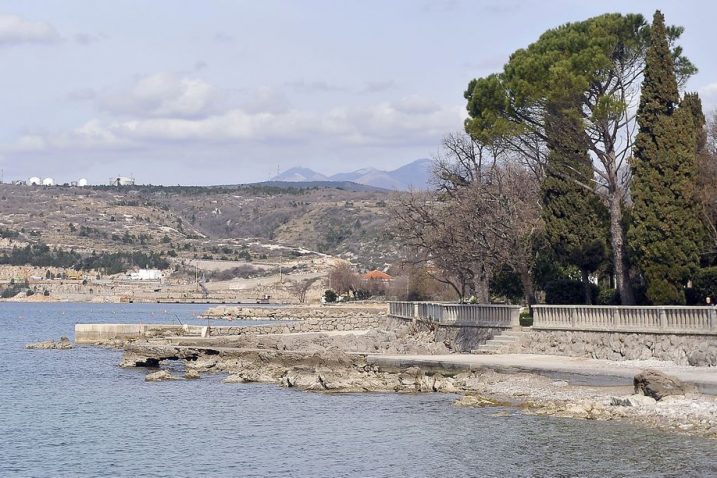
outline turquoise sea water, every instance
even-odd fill
[[[208,376],[196,381],[144,383],[145,369],[119,369],[120,351],[85,347],[68,350],[25,350],[25,343],[71,335],[76,322],[177,322],[207,324],[193,318],[204,306],[144,304],[103,305],[81,304],[0,304],[0,477],[189,476],[433,477],[454,476],[497,477],[544,476],[717,476],[717,442],[667,434],[623,424],[525,416],[510,408],[463,409],[452,406],[453,396],[437,394],[414,395],[376,394],[326,395],[289,390],[266,384],[221,384],[221,376]]]

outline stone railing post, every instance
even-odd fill
[[[571,324],[571,328],[576,328],[577,324],[577,306],[571,306],[570,313]]]
[[[520,307],[515,307],[517,308],[513,308],[509,309],[510,319],[510,324],[511,328],[515,329],[519,329],[520,327]]]
[[[709,311],[709,315],[708,324],[710,330],[715,330],[716,327],[717,329],[717,319],[716,317],[717,313],[714,307],[711,307]]]
[[[659,312],[659,326],[662,330],[667,328],[667,317],[666,310],[664,307],[660,307]]]

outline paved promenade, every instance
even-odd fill
[[[702,392],[717,395],[717,367],[701,367],[679,366],[672,363],[654,360],[636,361],[616,361],[548,355],[516,354],[483,355],[471,354],[429,355],[395,355],[369,354],[367,358],[368,363],[386,367],[400,367],[417,366],[424,369],[465,370],[474,370],[485,368],[508,372],[525,372],[536,373],[566,380],[574,384],[605,385],[618,385],[631,384],[634,376],[641,371],[647,369],[655,369],[698,387]]]

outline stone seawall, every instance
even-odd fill
[[[371,316],[373,317],[364,317],[308,319],[304,320],[273,325],[249,326],[214,326],[209,328],[208,336],[221,336],[251,334],[257,335],[262,334],[274,334],[308,332],[343,331],[360,330],[385,326],[385,317]]]
[[[388,328],[396,328],[402,325],[411,324],[419,331],[428,331],[432,333],[435,341],[444,343],[451,351],[459,353],[469,353],[480,345],[505,331],[505,327],[488,327],[472,325],[448,325],[431,322],[394,317],[389,317],[386,322]]]
[[[717,336],[703,335],[682,335],[647,333],[590,332],[584,331],[532,330],[523,334],[520,341],[520,353],[561,355],[614,360],[639,360],[654,359],[671,361],[680,365],[717,366]]]
[[[210,308],[201,314],[202,317],[216,319],[230,319],[250,320],[254,319],[267,320],[297,320],[330,319],[368,318],[380,316],[384,318],[387,314],[387,305],[377,303],[358,305],[328,305],[320,306],[314,305],[279,307],[268,306],[264,307],[240,306],[218,306]]]

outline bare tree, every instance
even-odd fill
[[[313,285],[318,279],[318,277],[314,278],[310,278],[296,281],[293,281],[285,287],[301,304],[305,303],[307,294]]]
[[[352,269],[349,263],[345,262],[340,262],[332,267],[329,272],[329,287],[340,295],[345,294],[352,293],[357,289],[358,277]]]
[[[411,263],[429,263],[440,272],[433,277],[450,285],[462,299],[468,291],[475,292],[480,303],[490,302],[489,283],[498,268],[507,264],[520,276],[528,303],[534,302],[531,272],[534,239],[541,226],[538,181],[534,172],[523,164],[507,161],[508,157],[499,158],[500,150],[480,144],[464,134],[454,134],[446,137],[441,155],[437,158],[434,172],[436,191],[428,193],[415,193],[402,197],[394,212],[396,236],[412,252]]]

